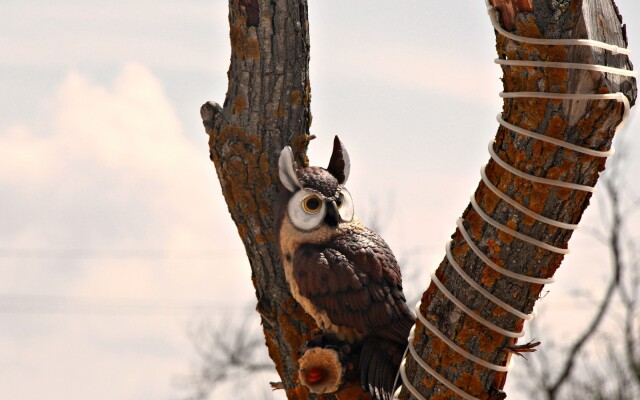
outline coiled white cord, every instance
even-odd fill
[[[532,38],[524,37],[513,34],[503,29],[498,21],[498,15],[496,9],[490,4],[488,0],[485,0],[485,4],[492,24],[495,30],[499,32],[503,36],[519,42],[525,43],[547,45],[561,45],[565,46],[569,45],[576,46],[580,45],[601,48],[609,51],[613,54],[619,54],[632,55],[630,50],[613,45],[589,39],[554,39]]]
[[[529,38],[516,35],[504,30],[499,24],[496,9],[485,0],[490,19],[495,30],[505,37],[519,42],[545,45],[588,46],[604,49],[616,54],[631,55],[630,50],[602,42],[588,39],[553,39]],[[501,93],[501,98],[544,98],[566,100],[615,100],[623,103],[623,117],[615,132],[622,128],[628,117],[630,109],[629,99],[623,93],[599,94],[568,94],[535,92]],[[637,77],[637,72],[624,69],[598,65],[576,63],[496,59],[495,62],[500,65],[590,70],[591,71]],[[591,156],[600,157],[609,157],[615,150],[602,151],[585,148],[518,127],[505,121],[499,114],[497,120],[502,126],[513,132]],[[537,284],[546,284],[554,282],[554,278],[537,278],[520,274],[504,269],[488,258],[473,242],[460,217],[457,225],[464,239],[476,255],[491,268],[504,275],[525,282]],[[594,187],[539,177],[524,173],[501,160],[495,152],[492,140],[489,145],[490,157],[501,167],[515,175],[533,182],[589,192],[594,192]],[[521,212],[541,222],[564,229],[575,230],[578,225],[557,221],[543,216],[528,209],[505,194],[488,180],[484,166],[481,170],[482,181],[497,196]],[[463,349],[442,333],[421,314],[418,303],[416,307],[416,313],[420,322],[453,350],[464,357],[480,365],[493,370],[503,372],[508,371],[508,366],[501,366],[487,362]],[[529,320],[533,318],[533,314],[525,314],[500,300],[483,288],[466,274],[452,256],[450,240],[446,247],[447,260],[462,278],[490,301],[522,319]],[[561,254],[567,254],[569,250],[553,246],[518,232],[494,220],[482,211],[472,194],[470,203],[478,215],[487,223],[512,236],[547,250]],[[431,275],[433,282],[446,297],[469,316],[489,328],[507,337],[518,338],[524,336],[524,331],[512,332],[501,328],[481,317],[466,306],[459,300],[442,284],[433,271]],[[420,367],[442,384],[466,400],[479,400],[454,385],[428,365],[417,353],[413,345],[415,330],[415,324],[409,335],[408,351]],[[406,374],[406,357],[400,365],[399,373],[404,386],[415,397],[420,400],[426,400],[410,382]],[[396,391],[395,396],[400,393],[401,387]]]
[[[499,299],[485,289],[470,277],[459,265],[455,260],[452,254],[451,249],[452,242],[450,239],[445,246],[446,256],[448,261],[462,278],[471,286],[492,302],[502,308],[514,315],[522,319],[529,320],[533,319],[533,314],[526,314],[516,309],[515,308]],[[523,336],[518,333],[515,337],[519,337]]]

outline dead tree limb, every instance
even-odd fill
[[[298,381],[300,351],[314,333],[315,324],[293,300],[286,285],[274,238],[273,208],[278,189],[277,158],[284,145],[291,145],[299,162],[304,162],[310,122],[309,46],[307,0],[229,0],[230,39],[232,49],[228,91],[223,107],[211,102],[204,105],[201,112],[209,140],[210,151],[229,210],[245,246],[250,263],[267,346],[290,400],[314,397]],[[593,149],[608,149],[622,114],[621,105],[611,101],[586,101],[578,102],[538,99],[506,99],[503,113],[508,122]],[[524,36],[553,37],[589,37],[626,47],[625,38],[618,14],[608,0],[580,0],[552,2],[520,0],[501,0],[513,17],[514,32]],[[500,158],[526,173],[593,186],[604,167],[604,160],[559,149],[553,145],[521,137],[501,128],[493,146]],[[461,312],[433,285],[423,294],[421,310],[443,333],[470,352],[492,363],[506,364],[515,341],[492,332]],[[522,67],[503,67],[505,91],[533,91],[603,93],[623,91],[633,104],[636,96],[635,80],[614,75],[572,70]],[[482,251],[503,267],[522,274],[539,277],[552,277],[563,257],[537,248],[487,225],[470,206],[463,214],[465,227]],[[511,175],[492,161],[487,168],[488,178],[503,192],[525,206],[548,217],[570,223],[578,223],[591,195],[532,183]],[[482,399],[503,386],[507,374],[491,372],[459,356],[419,324],[415,341],[419,355],[457,386]],[[469,275],[500,299],[527,313],[531,311],[543,285],[525,283],[497,274],[473,254],[458,230],[453,236],[453,255]],[[517,44],[498,35],[498,56],[519,59],[584,62],[631,68],[626,57],[595,49]],[[507,226],[555,246],[566,246],[572,231],[547,226],[519,213],[480,184],[474,198],[490,217]],[[445,260],[438,269],[438,277],[457,298],[481,315],[508,330],[520,331],[523,322],[474,292]],[[423,373],[411,359],[407,369],[412,382],[428,398],[449,398],[455,395]],[[340,394],[341,400],[362,398],[362,393],[348,385]]]
[[[503,26],[520,36],[542,38],[587,38],[626,47],[625,31],[615,5],[610,0],[535,1],[495,0],[494,5],[502,11]],[[506,98],[503,107],[503,119],[514,125],[584,147],[599,150],[609,150],[617,126],[623,115],[622,104],[607,100],[577,101],[532,98]],[[515,133],[501,127],[492,146],[498,157],[514,168],[531,175],[593,186],[604,169],[605,159],[579,153]],[[420,311],[432,325],[467,352],[496,365],[507,365],[511,354],[507,351],[517,341],[488,328],[466,314],[432,283],[423,295]],[[463,214],[463,226],[476,246],[497,265],[519,274],[543,279],[552,277],[563,259],[563,254],[552,252],[521,240],[488,224],[470,204]],[[504,92],[605,93],[623,92],[633,105],[636,97],[635,79],[613,74],[562,68],[503,66]],[[476,398],[500,398],[507,372],[496,372],[469,360],[453,350],[422,324],[418,323],[413,343],[420,358],[451,383]],[[488,180],[502,192],[532,211],[558,221],[577,225],[589,203],[590,193],[532,182],[516,176],[491,159],[486,168]],[[498,273],[477,256],[458,228],[452,238],[452,256],[468,275],[500,300],[525,313],[530,313],[543,288],[542,284],[525,282]],[[503,59],[597,64],[632,69],[626,56],[587,46],[551,46],[516,42],[497,33],[497,53]],[[480,183],[473,196],[482,211],[499,224],[558,248],[566,248],[573,231],[548,225],[524,214],[494,194],[484,183]],[[435,275],[452,294],[477,315],[508,331],[518,332],[523,329],[523,320],[490,301],[469,285],[445,258]],[[427,373],[409,356],[407,366],[408,378],[425,398],[459,398],[454,393]],[[409,398],[408,390],[403,390],[401,398]]]
[[[314,336],[315,324],[289,294],[275,241],[274,222],[274,206],[279,188],[277,163],[281,148],[291,145],[299,163],[305,164],[311,118],[310,105],[308,13],[306,0],[229,0],[230,37],[232,54],[228,75],[229,85],[223,108],[213,102],[206,103],[201,110],[202,119],[209,138],[210,156],[215,166],[225,199],[244,245],[250,262],[257,299],[257,310],[260,314],[269,353],[282,380],[282,386],[290,399],[307,399],[310,395],[308,389],[299,384],[298,374],[300,353],[307,341]]]

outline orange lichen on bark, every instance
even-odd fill
[[[515,150],[513,151],[508,153],[514,164],[518,165],[528,161],[528,157],[525,151],[523,150]]]
[[[591,109],[591,110],[587,118],[581,118],[577,125],[579,129],[579,133],[581,138],[585,138],[592,135],[594,130],[599,130],[602,126],[601,121],[605,112],[609,112],[606,107],[595,107]],[[618,109],[615,111],[618,112]]]
[[[244,46],[243,46],[245,39],[245,30],[244,26],[237,24],[231,24],[230,27],[230,38],[231,48],[234,53],[241,58],[245,57],[244,56]]]
[[[560,200],[564,201],[569,200],[569,199],[573,193],[573,190],[568,188],[560,187],[558,188],[557,188],[555,193],[557,198]]]
[[[430,338],[434,351],[440,354],[440,359],[439,366],[442,368],[447,368],[452,365],[465,361],[465,357],[459,354],[453,350],[445,343],[434,335],[430,334]]]
[[[475,395],[479,394],[483,392],[483,388],[482,383],[478,375],[467,373],[462,373],[459,379],[454,383],[457,387],[461,388],[471,395]]]
[[[269,155],[270,154],[266,152],[262,152],[259,157],[259,167],[261,171],[266,172],[270,170]],[[270,186],[272,183],[272,178],[271,174],[267,173],[264,173],[263,176],[264,180],[263,181],[265,185],[266,186]]]
[[[423,324],[418,321],[416,324],[416,329],[413,342],[415,347],[421,342],[422,336],[427,335],[432,333],[427,331]],[[424,361],[430,365],[438,365],[440,357],[441,351],[444,351],[444,347],[441,346],[437,349],[440,351],[435,351],[428,354]],[[442,345],[441,341],[439,345]]]
[[[510,243],[513,241],[514,237],[506,233],[501,230],[498,230],[498,235],[497,235],[499,240],[504,243]],[[515,220],[511,219],[504,224],[508,227],[514,230],[517,230],[517,223]]]
[[[536,24],[536,20],[533,15],[529,15],[525,18],[517,21],[515,25],[519,35],[521,36],[535,38],[541,38],[542,34]]]
[[[581,129],[579,130],[581,138],[585,138],[591,134],[594,128],[595,120],[591,118],[587,119],[582,119],[578,122],[577,126]]]
[[[282,118],[285,117],[288,111],[288,106],[279,106],[281,107],[277,107],[273,112],[278,118]]]
[[[498,333],[486,328],[486,327],[474,319],[467,319],[464,323],[464,327],[458,332],[457,337],[459,341],[466,342],[473,340],[477,341],[479,350],[484,353],[491,354],[495,351],[496,343],[499,343],[503,337]]]
[[[271,335],[267,332],[265,332],[265,340],[269,355],[274,361],[275,366],[277,371],[281,374],[284,369],[283,361],[281,355],[278,348],[277,340]]]
[[[587,141],[603,147],[603,140],[611,135],[611,129],[603,129],[612,123],[611,109],[611,103],[588,102],[569,108],[568,103],[556,99],[517,98],[504,100],[503,117],[515,125],[559,140],[570,140],[579,134],[585,139],[576,143],[584,147]],[[493,147],[500,158],[522,172],[536,176],[589,185],[594,181],[594,160],[586,159],[582,155],[546,142],[529,138],[500,127]],[[492,228],[470,207],[463,215],[467,229],[474,240],[490,259],[503,268],[507,261],[512,271],[534,277],[546,278],[552,276],[563,257],[528,245],[524,252],[526,259],[521,260],[520,246],[509,246],[514,238],[499,229]],[[526,179],[514,176],[491,160],[486,170],[488,178],[501,191],[532,211],[554,219],[567,218],[575,223],[585,199],[583,193],[550,185],[534,183]],[[483,211],[512,229],[555,246],[564,247],[569,235],[567,231],[541,222],[504,203],[481,183],[474,196]],[[509,356],[499,348],[512,341],[463,315],[449,325],[447,333],[455,332],[455,342],[482,358],[503,363]],[[503,66],[505,92],[521,92],[525,91],[567,93],[569,85],[569,69]],[[486,370],[472,363],[458,364],[448,356],[451,351],[440,340],[430,335],[424,354],[433,366],[438,365],[433,353],[441,353],[440,365],[449,377],[460,377],[452,383],[477,397],[486,398]],[[551,61],[567,61],[569,56],[566,46],[545,46],[519,43],[497,35],[499,57],[516,60]],[[468,270],[470,275],[491,290],[499,279],[508,279],[486,265],[483,269],[467,245],[463,250],[459,243],[466,242],[457,231],[454,238],[453,256]],[[502,294],[504,300],[518,309],[530,308],[544,285],[518,283],[509,286],[509,292]],[[521,331],[524,321],[513,316],[503,308],[490,304],[480,311],[484,317],[502,327],[515,332]],[[519,35],[530,37],[544,37],[533,16],[520,14],[516,24]],[[450,307],[447,297],[428,290],[433,303],[429,309],[442,320],[452,317],[444,312]],[[580,111],[584,105],[586,115],[567,139],[567,116]],[[457,398],[453,393],[438,386],[436,390],[429,391],[429,398]],[[497,387],[503,387],[506,373],[492,375],[499,378]],[[441,268],[439,279],[444,282],[443,273],[454,274],[451,268]],[[423,383],[430,389],[434,384],[434,380],[428,376]],[[519,259],[521,263],[512,263],[513,258]],[[495,337],[479,337],[493,333]],[[535,259],[527,259],[532,253]]]
[[[300,91],[298,90],[294,90],[289,93],[289,101],[291,106],[296,107],[300,105],[302,101],[302,96]]]
[[[281,304],[282,312],[278,314],[278,321],[284,333],[285,338],[293,350],[291,357],[296,360],[299,358],[298,350],[302,349],[305,344],[313,336],[312,332],[300,332],[294,323],[302,323],[302,325],[312,328],[317,329],[315,323],[292,298],[288,298]]]
[[[546,136],[562,140],[564,140],[564,133],[566,126],[566,121],[561,117],[555,114],[550,120],[547,129],[544,134]]]
[[[245,50],[247,59],[256,60],[260,58],[260,52],[259,43],[257,39],[251,38],[246,41],[246,48]]]
[[[491,239],[490,239],[486,241],[486,244],[489,249],[490,253],[488,254],[499,254],[501,250],[501,244],[499,240]]]
[[[225,152],[226,162],[221,165],[226,177],[224,187],[224,192],[228,204],[243,210],[244,214],[251,215],[260,208],[256,196],[256,187],[263,187],[268,171],[260,171],[260,153],[255,150],[261,148],[262,142],[260,136],[247,134],[242,128],[232,125],[228,125],[223,127],[219,134],[212,138],[212,145]],[[265,241],[265,236],[259,233],[255,237],[261,242]],[[253,170],[259,173],[248,172]]]
[[[533,6],[531,0],[492,0],[491,2],[494,6],[499,12],[501,25],[510,30],[513,28],[514,24],[515,15],[517,11],[533,11]]]
[[[307,147],[313,136],[305,134],[301,134],[295,136],[289,144],[293,150],[294,154],[303,154],[304,159],[298,160],[301,164],[300,165],[304,167],[308,166],[308,158],[306,155],[306,151]]]
[[[500,317],[504,316],[508,314],[508,312],[500,307],[495,307],[492,311],[492,315],[495,317]]]
[[[256,244],[261,245],[268,243],[268,241],[266,237],[261,231],[257,231],[257,233],[255,236],[255,240]]]
[[[483,184],[481,184],[482,190],[481,194],[484,199],[483,206],[486,213],[491,214],[493,213],[500,200],[498,197],[489,191],[486,190],[486,186]]]
[[[549,187],[548,190],[532,190],[529,196],[529,201],[528,208],[532,211],[541,214],[548,197],[550,189]]]
[[[536,219],[527,215],[523,215],[522,222],[523,225],[526,226],[530,227],[534,225],[536,221]]]
[[[543,151],[544,153],[545,147],[543,146],[544,142],[542,141],[537,141],[533,143],[532,155],[533,157],[537,157],[544,158]]]
[[[567,60],[568,56],[567,47],[563,46],[547,46],[546,59],[547,61],[558,62],[562,62]],[[565,86],[565,82],[563,82],[563,86]]]
[[[496,352],[496,344],[500,342],[503,338],[502,335],[492,330],[489,330],[483,327],[483,329],[477,334],[478,338],[479,346],[479,350],[485,353],[490,354]]]
[[[443,366],[444,364],[443,359],[447,359],[447,353],[452,350],[442,341],[435,336],[431,331],[427,329],[418,321],[416,327],[416,332],[414,340],[414,347],[418,344],[424,336],[428,336],[428,340],[434,351],[428,354],[424,360],[429,365],[434,366]],[[452,361],[448,361],[448,365]]]
[[[234,54],[241,58],[253,60],[258,60],[260,56],[259,41],[255,38],[247,37],[247,31],[246,24],[242,23],[238,24],[230,24],[230,38],[231,48]]]
[[[488,165],[486,170],[488,177],[500,191],[504,193],[508,192],[509,185],[512,183],[512,175],[510,174],[498,173],[498,169],[501,170],[501,169],[495,162],[491,160]]]
[[[426,373],[425,377],[422,382],[425,387],[429,389],[431,389],[436,386],[437,381],[431,375],[427,374]]]
[[[221,130],[215,140],[217,144],[220,144],[242,143],[246,146],[248,146],[250,150],[261,147],[262,142],[261,136],[256,135],[247,134],[242,127],[234,125],[225,125]],[[241,151],[245,151],[242,148]],[[218,145],[216,147],[220,148]]]
[[[492,353],[495,349],[496,340],[500,340],[502,336],[493,331],[488,329],[474,319],[466,319],[463,326],[458,332],[455,339],[460,343],[465,343],[469,344],[475,341],[478,343],[478,348],[481,352]]]
[[[482,228],[484,224],[484,220],[475,212],[471,212],[467,214],[465,219],[469,226],[469,230],[472,237],[478,241],[482,238]]]
[[[548,87],[551,88],[564,87],[568,79],[569,73],[569,69],[555,68],[546,68],[547,84]]]
[[[437,393],[430,396],[429,400],[449,400],[456,397],[455,393],[451,391],[445,387],[443,387],[443,391]]]
[[[242,112],[246,106],[246,101],[244,97],[237,95],[234,99],[232,108],[232,112],[233,114],[237,114]]]
[[[309,396],[309,390],[305,387],[300,385],[295,387],[288,390],[287,391],[287,398],[290,399],[307,399]]]
[[[452,250],[452,254],[456,259],[460,259],[460,256],[467,253],[469,250],[469,246],[466,242],[462,242],[461,244],[453,247]],[[455,238],[457,243],[460,243],[460,239],[463,236],[458,232],[460,231],[456,231],[456,238]]]
[[[421,305],[425,307],[429,304],[430,304],[431,300],[436,293],[437,293],[439,289],[434,285],[429,285],[427,289],[423,294],[421,298]]]
[[[500,276],[501,275],[492,268],[488,267],[483,269],[482,274],[481,281],[485,286],[489,286],[490,287],[494,285],[496,280],[500,277]]]

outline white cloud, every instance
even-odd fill
[[[95,84],[79,73],[70,73],[60,87],[54,100],[52,124],[50,132],[34,132],[26,125],[14,125],[0,135],[0,185],[14,190],[12,196],[14,200],[3,211],[8,214],[20,213],[25,217],[11,222],[17,231],[28,229],[42,232],[42,236],[50,238],[54,229],[57,238],[64,237],[65,232],[73,233],[73,247],[94,246],[100,247],[140,245],[140,238],[144,239],[142,245],[170,249],[210,249],[210,240],[206,234],[214,234],[224,240],[217,248],[225,250],[227,234],[233,231],[217,188],[214,169],[209,160],[205,134],[197,148],[182,133],[180,124],[157,79],[141,64],[127,64],[111,88]],[[90,232],[77,243],[77,231]],[[219,223],[215,230],[210,226]]]
[[[47,151],[47,141],[39,138],[35,137],[26,125],[20,124],[11,126],[4,132],[0,138],[2,145],[0,149],[0,174],[4,182],[10,182],[16,184],[24,181],[25,179],[34,182],[43,182],[52,171],[50,170],[44,170],[39,166],[42,164],[53,164],[52,160],[53,158],[51,153]]]
[[[2,248],[9,252],[20,249],[29,254],[44,248],[53,257],[0,257],[0,285],[3,332],[0,336],[3,359],[12,363],[0,363],[0,387],[14,398],[169,398],[172,377],[187,371],[192,350],[185,334],[188,307],[223,302],[231,311],[244,309],[247,301],[253,300],[249,266],[221,195],[208,154],[205,134],[196,146],[185,138],[173,108],[156,77],[142,64],[126,64],[112,85],[97,84],[79,72],[70,72],[55,94],[44,133],[25,124],[12,125],[0,134],[0,191],[0,211]],[[126,313],[150,306],[152,315],[132,316]],[[12,307],[27,309],[28,313],[11,314]],[[110,309],[114,315],[92,316]],[[47,313],[51,310],[62,314],[59,319]]]

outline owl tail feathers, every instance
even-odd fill
[[[390,340],[373,336],[364,340],[359,362],[360,366],[360,378],[361,384],[364,390],[368,391],[374,400],[391,400],[395,389],[394,385],[397,372],[401,363],[403,354],[405,349],[401,344]]]

